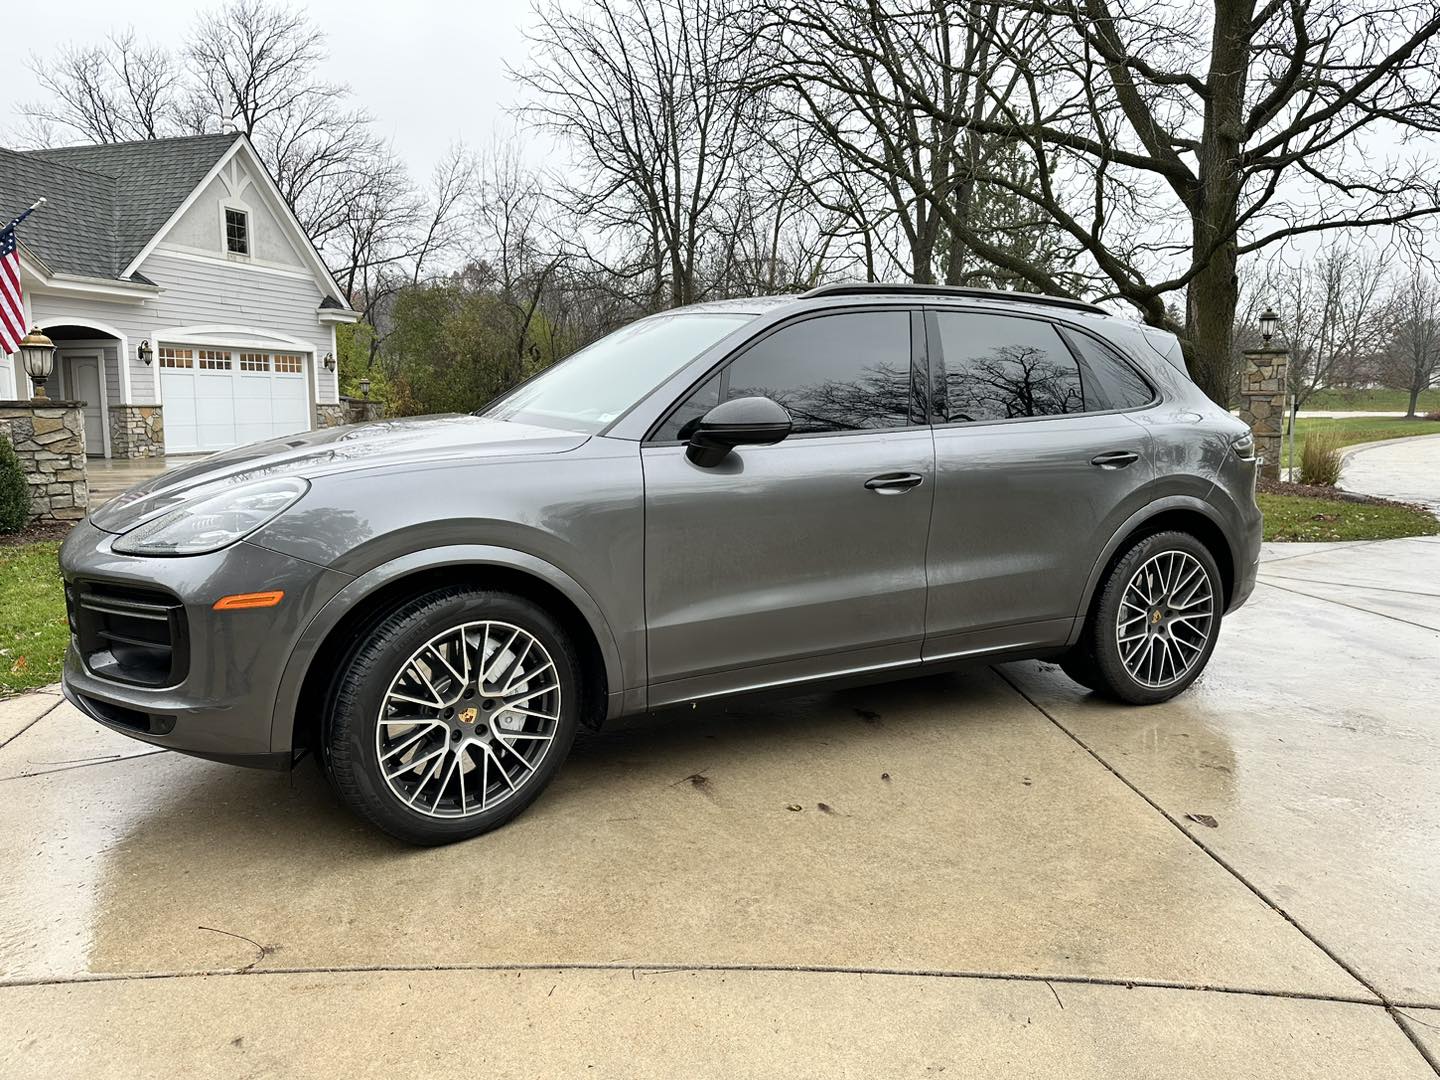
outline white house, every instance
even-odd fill
[[[21,279],[27,325],[38,325],[56,344],[56,370],[46,389],[51,397],[85,401],[86,449],[90,456],[129,457],[210,451],[339,422],[334,326],[359,318],[341,302],[341,291],[245,136],[222,134],[25,152],[0,149],[0,214],[13,215],[43,196],[48,201],[19,228]],[[29,381],[12,356],[0,357],[0,399],[30,397]]]

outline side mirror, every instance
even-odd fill
[[[761,396],[750,396],[722,402],[707,412],[699,421],[690,437],[686,453],[689,460],[697,466],[713,467],[721,463],[734,447],[742,445],[769,445],[777,443],[788,436],[792,429],[791,417],[786,409],[771,399]]]

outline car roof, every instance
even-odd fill
[[[1104,309],[1082,301],[1020,292],[956,287],[877,283],[840,283],[816,288],[803,293],[779,294],[701,302],[678,310],[690,312],[725,312],[756,315],[771,314],[785,308],[801,310],[829,307],[852,306],[857,303],[904,306],[924,305],[1019,312],[1054,317],[1058,315],[1090,321],[1106,321],[1112,318]]]

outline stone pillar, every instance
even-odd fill
[[[32,401],[0,401],[0,434],[9,439],[19,459],[29,487],[32,521],[44,523],[73,522],[85,517],[88,507],[88,486],[84,437],[83,402],[46,400],[38,404]]]
[[[1283,425],[1286,401],[1288,352],[1275,348],[1244,352],[1244,367],[1241,374],[1239,416],[1251,429],[1256,446],[1256,452],[1263,460],[1261,475],[1276,480],[1280,479]]]
[[[114,459],[129,459],[159,457],[164,455],[163,409],[160,405],[118,404],[110,406],[111,454]]]

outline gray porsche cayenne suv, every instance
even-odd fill
[[[94,720],[147,743],[229,763],[285,768],[313,750],[343,801],[378,827],[414,843],[450,842],[500,826],[536,798],[560,766],[580,726],[701,699],[839,680],[899,678],[967,662],[1050,656],[1091,691],[1138,705],[1182,692],[1207,665],[1223,618],[1252,592],[1261,538],[1254,446],[1245,427],[1191,383],[1174,338],[1074,302],[1025,295],[917,286],[835,285],[792,296],[701,304],[639,320],[526,382],[475,414],[396,420],[314,432],[224,452],[159,476],[107,505],[73,530],[60,552],[72,635],[64,677],[65,696]]]

